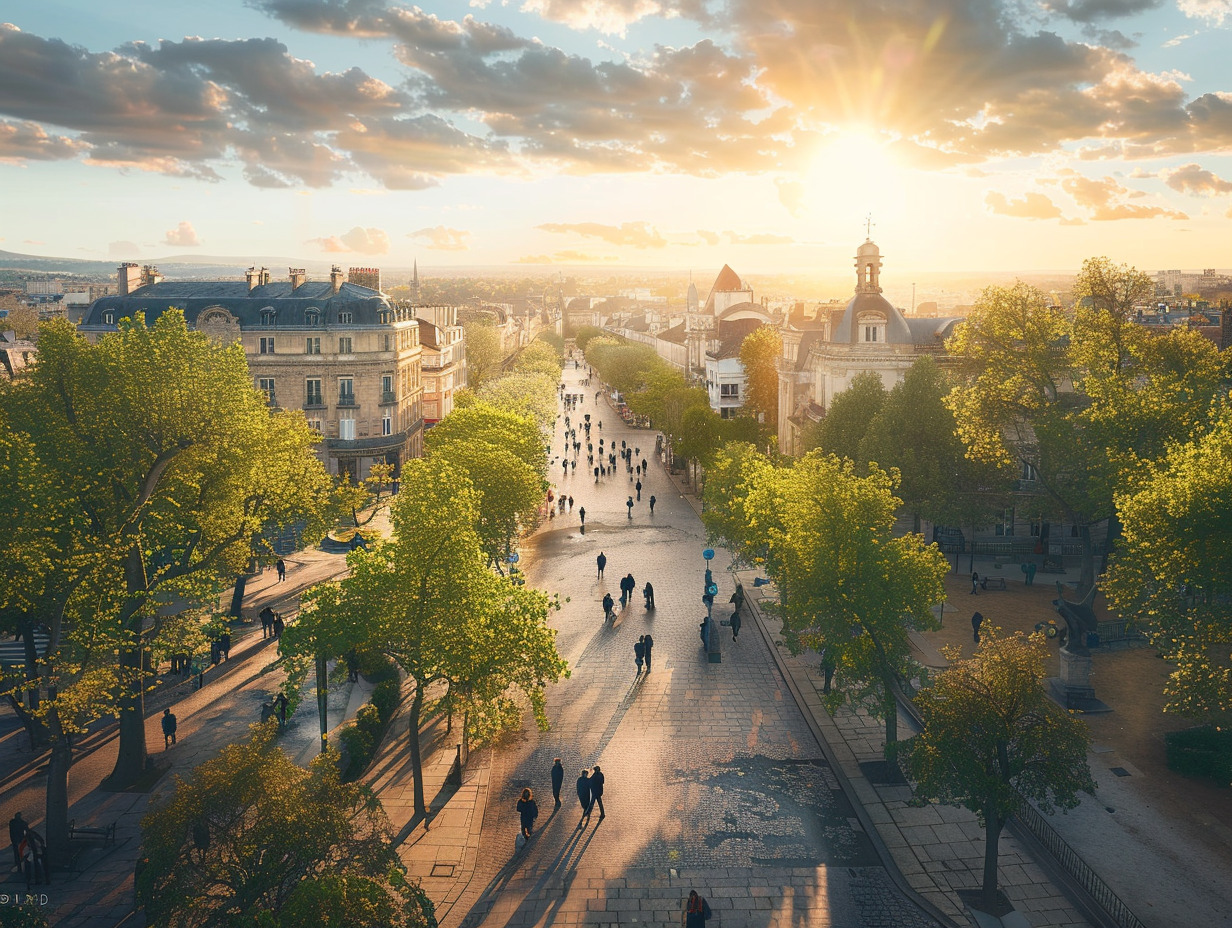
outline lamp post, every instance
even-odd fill
[[[721,663],[721,653],[719,648],[720,636],[716,633],[713,618],[713,607],[714,599],[718,592],[718,588],[709,565],[715,555],[714,549],[707,548],[701,553],[706,564],[702,599],[707,608],[705,645],[709,663]]]

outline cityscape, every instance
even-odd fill
[[[1232,104],[1229,0],[568,0],[408,4],[395,0],[229,0],[203,5],[51,0],[0,15],[0,562],[0,802],[12,848],[0,885],[0,927],[32,928],[717,926],[721,928],[1155,928],[1232,925],[1232,551]]]

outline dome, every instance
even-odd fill
[[[913,336],[911,330],[901,312],[879,293],[869,292],[859,292],[849,301],[839,322],[832,330],[830,342],[840,344],[865,344],[860,337],[861,319],[879,316],[885,320],[884,344],[913,344]]]
[[[857,250],[857,258],[864,257],[879,257],[879,248],[875,243],[868,239],[859,246]]]

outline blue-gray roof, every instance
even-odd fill
[[[275,327],[296,327],[308,325],[306,315],[311,309],[320,314],[317,325],[336,325],[339,311],[352,313],[351,326],[382,325],[378,313],[390,308],[388,298],[375,289],[344,282],[336,294],[328,280],[305,282],[293,290],[290,281],[272,282],[250,289],[245,281],[173,281],[146,285],[125,296],[110,296],[99,299],[89,308],[82,322],[83,327],[103,326],[104,313],[112,311],[116,320],[143,312],[149,324],[170,307],[182,310],[189,325],[195,325],[198,315],[205,309],[220,306],[228,310],[244,328],[263,326],[262,310],[275,310]]]

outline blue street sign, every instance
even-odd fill
[[[517,563],[520,559],[520,555],[516,552],[512,552],[514,553],[509,554],[507,558],[508,562],[512,564]]]
[[[717,584],[712,583],[707,586],[706,591],[708,595],[713,596],[717,595],[718,591]]]
[[[703,550],[702,555],[704,559],[708,561],[714,558],[715,554],[714,550],[708,548]]]

